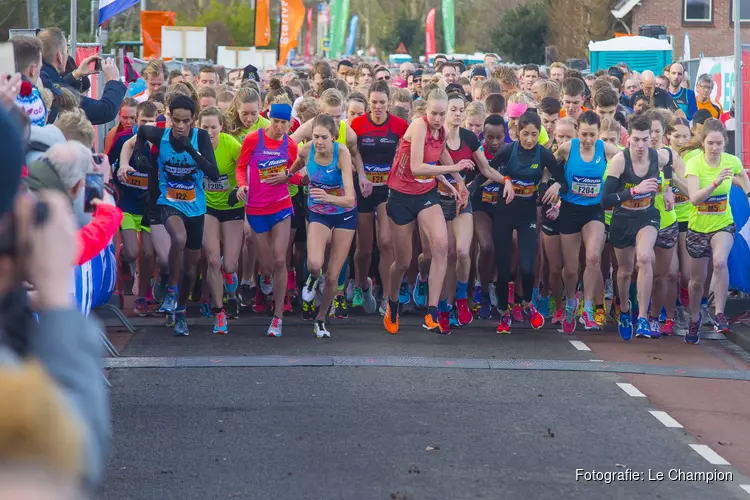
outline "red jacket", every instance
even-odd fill
[[[99,204],[95,210],[91,222],[79,230],[77,236],[79,250],[79,254],[77,260],[77,265],[81,265],[92,259],[108,246],[119,229],[123,219],[123,214],[121,210],[114,205],[104,204]]]

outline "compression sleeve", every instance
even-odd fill
[[[669,160],[667,164],[663,168],[664,176],[666,180],[671,180],[673,177],[673,154],[671,149],[666,148],[669,155]]]
[[[191,154],[198,166],[204,173],[208,177],[212,180],[217,180],[219,176],[219,170],[217,165],[213,148],[208,133],[203,130],[198,130],[198,143],[199,149],[196,154]]]
[[[606,209],[611,208],[622,203],[624,201],[630,200],[633,197],[630,190],[626,190],[618,192],[616,191],[619,185],[620,181],[619,177],[607,176],[606,180],[604,184],[604,189],[601,204]]]

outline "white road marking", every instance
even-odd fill
[[[682,428],[684,427],[666,412],[662,411],[648,411],[665,426],[671,428]]]
[[[591,350],[584,342],[576,340],[569,340],[569,341],[577,350],[582,351],[591,351]]]
[[[746,492],[746,493],[750,494],[750,485],[740,485],[740,488]]]
[[[564,333],[564,331],[565,330],[561,329],[556,330],[560,333]]]
[[[694,450],[711,464],[714,465],[730,465],[730,463],[723,458],[714,451],[707,445],[695,444],[690,444],[690,447]]]
[[[634,386],[629,383],[617,383],[617,385],[631,397],[641,397],[645,398],[646,396]]]
[[[604,360],[598,359],[593,359],[588,361],[592,362],[604,362]]]

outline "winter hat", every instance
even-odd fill
[[[26,112],[30,119],[32,125],[41,126],[45,126],[47,119],[47,109],[39,91],[30,81],[24,79],[21,84],[20,91],[16,98],[16,105]]]

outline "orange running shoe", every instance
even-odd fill
[[[385,313],[383,319],[384,327],[388,333],[394,335],[398,333],[399,329],[399,318],[398,311],[394,314],[392,314],[390,304],[386,299],[386,308]]]
[[[444,332],[440,325],[438,321],[435,320],[429,312],[424,317],[423,329],[437,333],[444,333]]]

